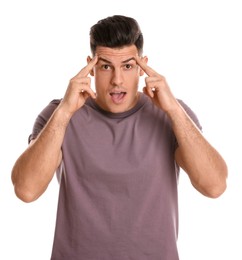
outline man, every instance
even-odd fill
[[[90,29],[90,40],[92,56],[87,58],[87,64],[70,82],[63,99],[52,101],[38,116],[29,139],[30,145],[17,160],[12,171],[12,179],[16,194],[21,200],[28,202],[36,200],[47,188],[56,171],[60,182],[60,188],[55,235],[51,260],[77,259],[88,260],[104,259],[109,260],[124,260],[128,259],[143,260],[179,260],[177,249],[178,206],[177,187],[180,167],[187,173],[193,186],[205,196],[215,198],[221,195],[226,188],[227,166],[220,154],[211,146],[201,133],[201,127],[196,116],[186,104],[174,97],[164,77],[147,65],[148,57],[142,56],[143,46],[143,37],[138,24],[133,18],[117,15],[101,20]],[[139,79],[145,72],[146,76],[143,93],[138,91]],[[95,78],[95,93],[91,88],[91,81],[89,74]]]

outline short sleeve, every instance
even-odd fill
[[[60,103],[60,99],[54,99],[56,100],[52,100],[41,112],[36,119],[34,124],[33,127],[32,132],[29,137],[28,140],[29,144],[30,142],[30,141],[36,138],[43,128],[48,121],[52,114],[55,110],[59,104]]]
[[[196,125],[202,132],[202,127],[196,114],[192,111],[190,107],[183,102],[182,100],[178,100],[181,105],[186,112]]]
[[[202,131],[202,127],[198,119],[197,115],[193,112],[189,106],[185,104],[182,100],[178,99],[178,101],[183,108],[186,112],[188,115],[200,130]],[[176,138],[175,139],[175,149],[179,147],[177,146],[179,146]]]

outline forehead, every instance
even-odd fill
[[[130,45],[132,46],[127,46],[120,48],[113,48],[98,46],[96,49],[96,54],[101,58],[103,58],[110,61],[111,62],[116,62],[120,61],[121,62],[137,55],[138,53],[137,49],[135,45]]]

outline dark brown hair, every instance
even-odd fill
[[[136,20],[130,17],[119,15],[114,15],[98,21],[96,24],[91,27],[90,32],[90,46],[92,54],[95,55],[97,45],[100,46],[113,48],[117,48],[125,46],[135,45],[137,49],[139,54],[142,54],[143,50],[143,36],[141,31],[139,25]]]

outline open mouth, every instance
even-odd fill
[[[117,104],[121,103],[124,99],[125,95],[126,97],[127,92],[111,92],[110,94],[112,101],[116,104]]]

